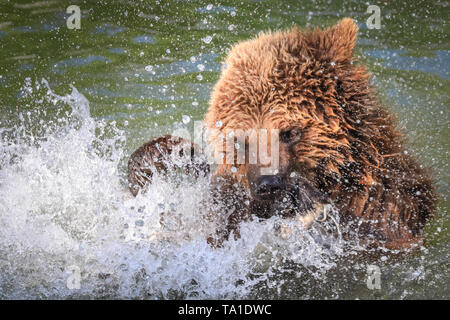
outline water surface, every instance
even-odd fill
[[[177,298],[342,298],[448,298],[449,292],[449,147],[449,3],[444,1],[394,1],[381,7],[382,21],[380,30],[366,28],[366,4],[362,1],[151,1],[139,2],[107,1],[64,1],[32,1],[0,2],[0,293],[0,298]],[[126,162],[132,151],[150,137],[191,126],[205,114],[211,89],[218,79],[222,61],[231,45],[263,31],[288,28],[295,24],[301,27],[330,26],[343,17],[354,17],[360,28],[356,55],[370,70],[383,102],[396,114],[407,135],[410,151],[434,170],[441,198],[436,218],[428,225],[426,245],[413,254],[395,258],[388,252],[369,262],[381,267],[382,290],[369,290],[366,285],[367,261],[352,262],[351,256],[343,256],[340,244],[326,251],[317,246],[304,234],[297,242],[285,243],[271,236],[274,221],[244,224],[242,238],[216,251],[207,246],[203,236],[209,226],[201,224],[201,206],[208,180],[193,183],[187,179],[177,183],[163,178],[151,188],[151,197],[131,198],[126,188]],[[72,4],[80,5],[82,11],[81,30],[67,30],[65,9]],[[176,231],[158,239],[160,212],[172,211]],[[72,277],[80,274],[80,287],[70,285]]]

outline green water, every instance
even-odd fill
[[[295,24],[301,27],[312,26],[324,27],[332,25],[345,16],[354,18],[360,27],[358,43],[355,53],[374,75],[373,80],[385,104],[396,113],[407,135],[411,150],[428,166],[434,170],[441,198],[437,217],[427,226],[427,245],[429,252],[419,254],[406,263],[386,268],[391,272],[385,279],[388,289],[380,292],[369,291],[364,286],[347,291],[341,298],[437,298],[448,297],[450,285],[448,281],[450,228],[449,207],[449,148],[450,134],[449,123],[450,51],[449,3],[441,1],[389,1],[381,6],[381,29],[366,28],[367,6],[365,1],[191,1],[19,1],[1,0],[0,8],[0,128],[16,123],[18,113],[39,107],[35,95],[31,98],[22,92],[26,81],[46,79],[55,93],[64,94],[70,92],[69,85],[74,85],[89,101],[93,118],[116,122],[126,135],[126,152],[123,163],[134,149],[150,137],[165,133],[182,126],[182,115],[189,116],[192,121],[202,119],[207,109],[210,91],[218,78],[222,60],[231,46],[238,41],[251,37],[264,30],[288,28]],[[66,26],[66,8],[72,4],[78,5],[82,10],[81,30],[69,30]],[[425,269],[424,277],[404,285],[402,277],[395,275],[418,265]],[[424,259],[430,263],[419,264]],[[299,297],[293,292],[291,298]]]

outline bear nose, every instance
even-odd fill
[[[267,175],[265,176],[261,176],[257,182],[257,186],[255,190],[255,194],[260,197],[270,197],[275,195],[284,188],[284,182],[281,176],[275,175]]]

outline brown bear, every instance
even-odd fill
[[[284,217],[301,216],[308,225],[308,212],[322,210],[325,204],[332,204],[339,214],[340,223],[349,226],[348,230],[357,230],[358,237],[368,239],[377,245],[396,249],[416,246],[422,243],[424,226],[434,212],[437,198],[430,173],[405,151],[403,138],[391,114],[379,103],[369,82],[369,75],[365,67],[355,63],[353,53],[358,28],[352,19],[346,18],[333,27],[323,30],[318,29],[302,31],[296,28],[288,31],[262,33],[254,39],[238,43],[229,52],[220,78],[213,91],[205,120],[207,127],[215,130],[210,139],[215,149],[222,150],[225,146],[222,137],[236,130],[261,129],[277,132],[278,167],[270,175],[262,171],[271,163],[249,162],[248,152],[243,163],[237,163],[235,153],[232,161],[219,163],[214,175],[216,183],[213,187],[219,198],[234,196],[234,211],[228,218],[226,231],[221,233],[222,241],[232,232],[238,236],[239,222],[255,215],[265,219],[277,213]],[[146,143],[132,155],[129,164],[130,187],[134,195],[151,179],[151,172],[146,167],[157,166],[159,170],[167,169],[162,160],[163,155],[173,153],[174,145],[190,144],[193,157],[198,147],[183,139],[166,136]],[[255,140],[261,141],[261,133]],[[250,143],[247,135],[245,142]]]

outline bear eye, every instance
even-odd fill
[[[284,143],[291,143],[297,141],[301,134],[301,132],[299,128],[294,128],[292,129],[285,130],[281,132],[280,133],[280,140]]]
[[[290,141],[291,131],[289,130],[285,131],[282,131],[280,134],[280,138],[282,142],[287,143]]]

